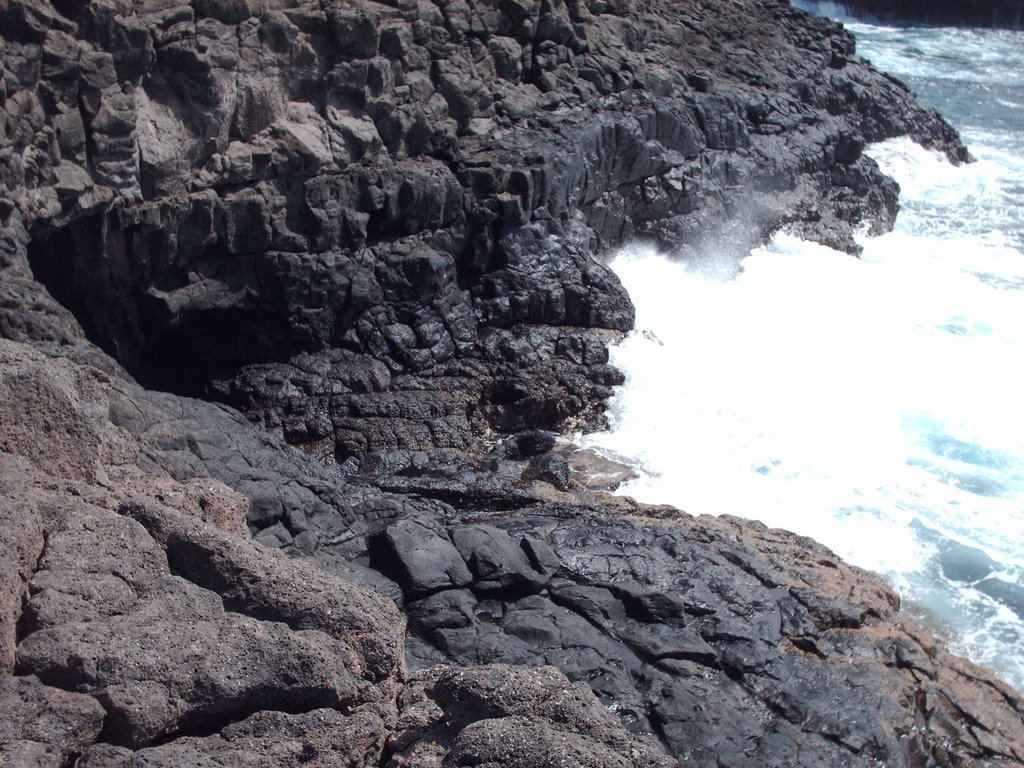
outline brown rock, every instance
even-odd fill
[[[104,710],[91,696],[75,693],[71,693],[44,685],[35,677],[19,677],[0,680],[0,765],[16,768],[62,768],[96,738],[103,726]]]
[[[93,693],[108,711],[104,739],[136,748],[184,730],[230,721],[259,710],[331,707],[346,709],[379,695],[358,680],[364,665],[347,644],[316,630],[295,631],[284,625],[225,611],[219,596],[171,574],[163,551],[138,522],[105,510],[80,505],[66,509],[61,529],[51,536],[39,570],[33,578],[29,608],[31,632],[18,645],[18,669],[60,687]]]
[[[347,668],[354,664],[347,647],[317,632],[292,632],[284,625],[254,620],[237,614],[219,613],[212,605],[208,616],[197,615],[195,602],[186,591],[149,603],[126,615],[38,630],[19,644],[19,669],[58,686],[91,692],[108,712],[103,738],[135,749],[176,733],[232,720],[261,709],[292,709],[308,707],[352,708],[365,694]]]
[[[666,756],[662,761],[647,760],[638,762],[588,738],[555,727],[542,719],[533,719],[525,717],[506,717],[475,722],[467,726],[459,735],[444,761],[445,768],[476,766],[482,768],[558,768],[571,764],[575,768],[635,768],[640,765],[657,766],[673,766],[679,764]]]
[[[229,725],[217,734],[205,737],[186,737],[135,752],[99,744],[87,751],[77,764],[77,768],[178,768],[182,766],[244,766],[251,768],[366,768],[379,765],[387,723],[377,714],[371,711],[346,715],[331,709],[319,709],[298,714],[270,711],[257,713],[240,722]]]
[[[221,481],[210,478],[192,478],[179,482],[166,478],[160,478],[146,485],[141,491],[168,507],[179,510],[220,530],[236,534],[248,534],[246,519],[249,508],[249,500],[242,494],[230,488]]]
[[[376,594],[340,580],[309,564],[289,559],[246,538],[232,537],[158,505],[134,502],[124,505],[122,511],[143,523],[165,548],[172,570],[186,578],[221,595],[227,608],[262,619],[284,622],[296,630],[317,630],[346,643],[358,652],[361,658],[358,674],[381,685],[386,690],[390,682],[404,675],[404,623],[391,601]]]
[[[498,664],[464,669],[435,667],[414,675],[400,697],[400,716],[389,748],[393,755],[387,765],[391,768],[468,765],[537,766],[573,765],[666,768],[677,765],[677,761],[658,752],[652,744],[628,735],[586,685],[571,683],[564,674],[551,666],[527,669]]]
[[[96,482],[106,476],[100,464],[101,450],[110,429],[107,413],[110,390],[110,380],[95,369],[73,365],[66,360],[48,358],[26,346],[0,339],[0,451],[23,456],[44,472],[53,477]]]
[[[9,674],[13,671],[15,660],[16,628],[21,617],[23,601],[27,595],[27,584],[44,546],[43,524],[34,500],[28,495],[5,495],[0,496],[0,676]],[[10,473],[30,473],[28,463],[0,453],[0,476],[6,477]]]

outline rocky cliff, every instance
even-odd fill
[[[773,1],[516,0],[349,2],[250,0],[43,2],[0,0],[0,186],[0,667],[0,754],[12,765],[140,766],[205,764],[398,766],[915,765],[1024,765],[1024,705],[1016,692],[944,650],[928,632],[901,615],[895,593],[808,540],[738,519],[701,519],[600,494],[554,433],[596,423],[620,374],[607,364],[607,343],[632,325],[630,301],[601,258],[621,242],[645,237],[722,266],[781,226],[851,250],[853,227],[891,225],[898,190],[861,151],[865,142],[905,133],[959,161],[967,156],[954,131],[902,86],[861,61],[843,28]]]

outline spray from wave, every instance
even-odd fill
[[[637,329],[613,351],[613,360],[628,376],[612,405],[610,431],[581,438],[582,445],[625,458],[642,471],[619,490],[646,502],[671,503],[690,513],[738,514],[815,537],[851,562],[886,575],[910,603],[926,610],[953,629],[959,650],[993,666],[1018,687],[1024,687],[1024,413],[1019,394],[1024,387],[1024,258],[1005,220],[1014,214],[997,203],[1014,169],[993,160],[956,168],[904,139],[873,147],[872,156],[902,184],[905,210],[894,233],[864,240],[861,260],[782,233],[746,258],[736,279],[721,281],[646,248],[627,249],[612,263],[637,306]]]

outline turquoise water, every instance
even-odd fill
[[[637,306],[637,330],[613,351],[613,359],[628,375],[613,404],[611,431],[581,437],[583,444],[631,461],[642,474],[619,491],[645,501],[673,504],[691,513],[738,514],[815,537],[851,562],[881,573],[900,590],[910,610],[925,611],[948,627],[954,649],[990,667],[1024,690],[1024,273],[1024,34],[937,28],[893,28],[851,23],[861,54],[905,80],[961,130],[977,162],[960,168],[902,138],[873,146],[868,152],[901,183],[901,211],[894,233],[861,240],[865,252],[859,260],[783,233],[744,260],[741,274],[727,282],[704,276],[652,250],[626,249],[613,263]]]

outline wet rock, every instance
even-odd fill
[[[4,183],[31,238],[26,254],[34,272],[133,375],[157,388],[224,399],[322,457],[360,458],[375,450],[468,448],[483,429],[565,431],[598,424],[617,375],[608,369],[603,330],[627,331],[633,311],[618,281],[595,256],[639,235],[693,253],[719,237],[731,210],[752,210],[737,254],[785,224],[830,244],[856,248],[850,233],[864,221],[885,228],[895,213],[895,193],[860,150],[865,142],[906,132],[959,158],[966,156],[951,128],[854,55],[852,39],[841,28],[776,3],[751,6],[658,3],[647,12],[628,4],[466,12],[423,5],[362,4],[347,11],[287,3],[270,7],[215,1],[202,6],[49,8],[18,1],[10,7],[9,80],[22,86],[3,103],[13,166]],[[370,357],[396,377],[367,392],[336,366],[310,372],[306,355],[339,355]],[[426,407],[399,420],[373,413],[415,391]],[[549,344],[552,328],[574,337]],[[105,258],[88,264],[80,255],[94,250]],[[408,387],[399,374],[414,374],[421,386]],[[566,488],[561,469],[545,479]]]
[[[466,664],[499,662],[555,664],[574,680],[587,682],[600,699],[612,705],[627,729],[660,737],[674,756],[752,764],[802,765],[900,763],[907,738],[914,738],[915,748],[944,764],[950,757],[942,737],[944,714],[919,703],[926,691],[934,691],[951,669],[938,647],[922,643],[919,631],[898,616],[895,596],[872,577],[844,566],[808,540],[737,520],[678,518],[640,523],[609,519],[605,510],[546,508],[545,515],[536,507],[514,527],[528,531],[524,541],[543,541],[560,573],[541,593],[525,597],[475,595],[467,590],[448,590],[406,605],[413,631],[448,660]],[[1013,754],[1005,727],[988,720],[986,739],[1000,743],[1001,754]],[[1021,721],[1019,699],[1014,698],[1003,712],[1009,723]],[[913,723],[920,718],[935,725],[917,731]],[[968,699],[989,700],[979,691]]]
[[[978,582],[999,568],[999,564],[980,549],[968,546],[944,536],[939,532],[917,523],[914,527],[926,539],[934,542],[938,550],[938,560],[943,573],[949,580],[964,582]]]
[[[569,490],[571,486],[571,471],[567,457],[561,454],[546,454],[532,458],[523,478],[539,480],[550,484],[561,490]]]
[[[1019,616],[1024,616],[1024,588],[1019,584],[1002,579],[994,578],[986,578],[976,584],[976,588],[981,592],[1003,603]]]
[[[980,670],[951,656],[899,612],[895,593],[810,541],[734,519],[694,519],[592,493],[553,446],[554,436],[598,424],[621,374],[609,365],[607,345],[633,326],[633,307],[602,256],[633,237],[647,238],[695,259],[709,242],[740,255],[781,227],[852,251],[855,228],[890,226],[898,190],[861,151],[866,142],[906,133],[960,161],[967,155],[954,131],[901,85],[862,62],[843,28],[777,2],[480,4],[251,2],[39,3],[11,0],[0,6],[0,563],[0,620],[7,685],[37,721],[59,705],[72,729],[32,735],[11,715],[11,743],[41,764],[171,765],[183,762],[390,765],[672,765],[674,760],[731,765],[1024,764],[1021,697]],[[405,686],[402,619],[394,600],[410,620],[405,655],[420,672]]]
[[[474,578],[472,589],[481,595],[528,593],[539,591],[546,582],[544,575],[535,569],[524,550],[507,532],[492,526],[462,526],[452,530],[451,535],[454,545],[471,570]]]
[[[519,457],[529,458],[550,451],[555,445],[555,435],[547,432],[536,430],[531,430],[516,435],[513,440],[516,455],[512,458]]]

